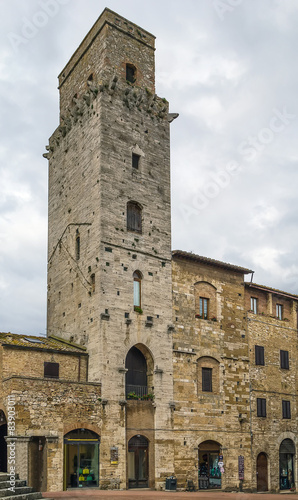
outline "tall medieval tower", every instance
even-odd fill
[[[173,398],[172,343],[171,223],[170,212],[170,152],[169,123],[174,116],[168,114],[168,102],[155,94],[154,36],[106,8],[59,76],[60,106],[60,125],[51,137],[46,156],[49,160],[48,312],[48,333],[84,345],[89,352],[89,380],[102,383],[103,417],[101,443],[101,476],[115,473],[122,480],[131,476],[128,456],[144,437],[149,444],[149,459],[147,485],[154,486],[173,470],[173,449],[168,433],[172,427],[171,404]],[[122,460],[110,460],[109,451],[113,444]],[[127,396],[132,392],[143,399],[133,402]],[[153,392],[154,402],[150,398]]]

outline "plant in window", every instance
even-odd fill
[[[143,314],[143,312],[142,308],[138,306],[134,306],[134,311],[140,314]]]

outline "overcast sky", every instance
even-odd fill
[[[298,154],[297,149],[298,121],[298,69],[297,58],[298,36],[298,0],[155,0],[148,2],[140,0],[1,0],[0,94],[1,106],[0,175],[0,331],[38,335],[46,333],[47,194],[47,161],[42,156],[49,137],[58,125],[58,101],[57,76],[104,8],[108,7],[156,35],[156,90],[158,95],[169,99],[171,111],[181,116],[171,124],[172,190],[172,247],[247,267],[256,271],[253,281],[298,294],[297,219]]]

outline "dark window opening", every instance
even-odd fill
[[[92,72],[88,78],[88,81],[93,81],[93,74]]]
[[[140,350],[133,346],[128,353],[126,359],[125,368],[127,369],[126,376],[126,396],[134,394],[139,397],[145,396],[148,392],[147,383],[147,364],[146,359]]]
[[[212,368],[204,368],[203,366],[202,371],[202,391],[207,392],[212,392]]]
[[[91,277],[91,286],[92,292],[95,292],[95,274],[92,274]]]
[[[53,378],[59,378],[59,363],[48,362],[44,362],[44,377]]]
[[[137,170],[139,169],[140,161],[140,155],[138,155],[134,153],[132,153],[132,167]]]
[[[134,231],[140,233],[142,232],[142,210],[139,204],[135,202],[128,202],[127,205],[127,230],[130,231]]]
[[[130,64],[126,64],[126,80],[131,83],[135,83],[136,79],[136,70],[135,66],[134,66]]]
[[[266,399],[264,398],[257,398],[257,416],[260,417],[266,417]]]
[[[280,353],[280,368],[283,369],[289,369],[289,352],[287,351],[281,350]]]
[[[264,366],[265,365],[264,352],[264,347],[262,346],[255,345],[255,363],[256,365],[260,365]]]
[[[282,418],[285,419],[291,419],[291,412],[290,405],[290,401],[287,401],[283,400],[282,403]]]

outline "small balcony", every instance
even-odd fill
[[[148,388],[147,386],[135,385],[126,385],[126,399],[133,400],[152,400],[154,399],[154,395],[152,393],[148,393]]]

